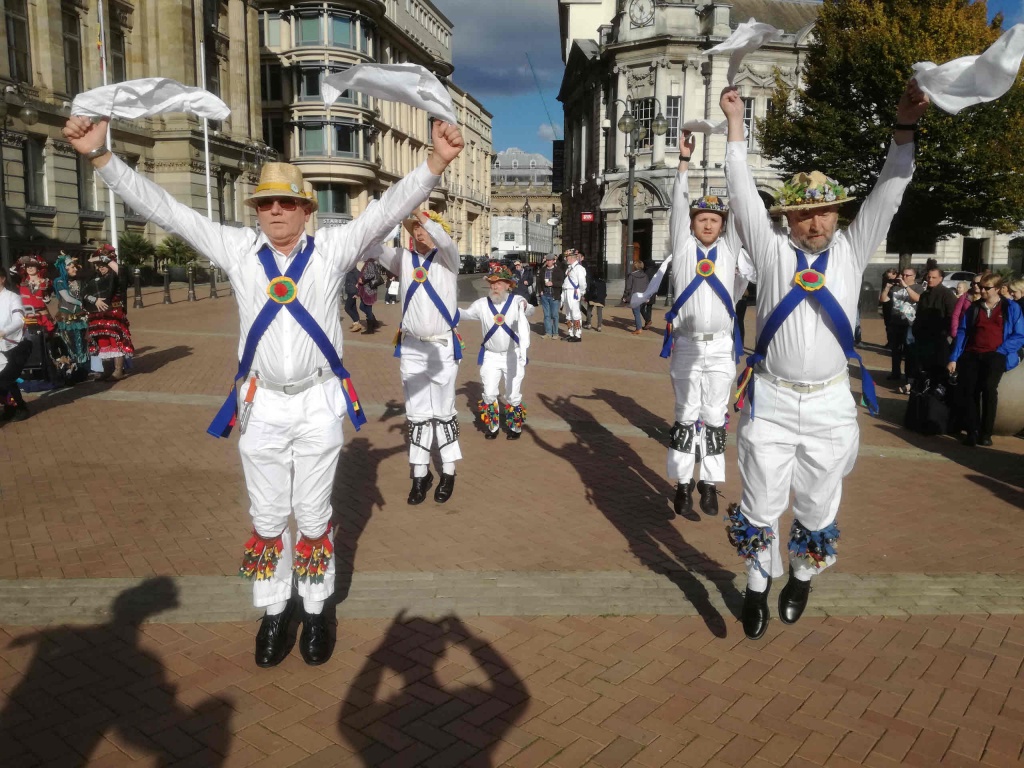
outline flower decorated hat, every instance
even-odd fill
[[[292,198],[305,202],[311,206],[311,210],[316,211],[318,204],[310,186],[304,182],[301,170],[296,166],[289,163],[275,162],[268,162],[263,165],[258,183],[254,192],[251,196],[245,199],[245,204],[250,207],[255,208],[258,201],[262,198]]]
[[[411,236],[414,225],[420,224],[426,219],[432,220],[436,223],[444,230],[446,234],[451,235],[452,231],[450,224],[438,213],[434,211],[428,210],[412,214],[404,223],[404,227]]]
[[[505,281],[514,286],[517,281],[507,266],[498,262],[497,264],[492,264],[489,272],[484,279],[491,283],[501,281]]]
[[[775,205],[769,209],[769,214],[774,214],[820,207],[833,206],[845,203],[856,198],[850,195],[848,189],[835,180],[817,171],[809,173],[798,173],[782,187],[776,199]]]
[[[103,244],[94,250],[89,258],[89,262],[104,265],[117,260],[117,256],[116,249],[110,244]]]
[[[690,210],[690,214],[691,218],[701,213],[715,213],[719,214],[724,218],[728,212],[728,205],[725,200],[717,196],[702,196],[691,203]]]
[[[43,257],[37,254],[29,254],[21,256],[17,261],[17,264],[20,268],[31,267],[42,269],[46,268],[46,262]]]

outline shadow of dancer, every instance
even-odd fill
[[[159,658],[140,646],[139,623],[178,605],[177,588],[169,577],[157,577],[121,593],[113,602],[110,622],[94,626],[57,626],[19,637],[13,643],[14,647],[36,644],[36,652],[0,712],[0,750],[4,766],[50,764],[67,767],[87,765],[105,736],[132,754],[139,752],[153,757],[149,765],[166,766],[186,760],[206,766],[218,766],[224,763],[231,737],[230,722],[233,711],[229,702],[212,695],[193,708],[176,701],[176,690]],[[108,742],[106,751],[117,751]]]
[[[339,734],[357,749],[364,766],[379,766],[407,746],[418,745],[417,760],[430,765],[430,758],[444,752],[445,763],[473,768],[491,768],[494,764],[493,753],[504,734],[523,715],[530,698],[524,682],[500,653],[451,614],[436,621],[419,618],[407,619],[402,612],[392,621],[387,633],[354,678],[343,702],[339,719]],[[457,666],[460,676],[486,677],[481,684],[445,685],[440,676],[451,677],[451,671],[441,669],[447,649],[461,646],[468,652],[477,670],[467,673]],[[391,734],[386,744],[374,737],[381,732]]]
[[[552,398],[540,393],[539,400],[568,424],[576,442],[557,447],[547,442],[531,429],[527,429],[539,446],[568,463],[577,471],[587,490],[587,500],[600,511],[625,539],[633,556],[654,573],[664,575],[683,592],[715,637],[725,637],[727,633],[724,618],[712,603],[705,584],[693,574],[699,573],[715,584],[731,613],[737,618],[743,598],[734,583],[735,575],[712,558],[688,544],[672,523],[673,516],[669,502],[673,489],[666,479],[646,466],[640,456],[624,441],[594,419],[590,413],[572,402],[574,396]],[[597,399],[591,396],[576,399]]]
[[[487,430],[480,418],[480,409],[479,405],[482,400],[483,394],[483,387],[481,382],[477,379],[471,379],[464,382],[462,386],[457,389],[456,395],[465,395],[467,403],[467,409],[473,416],[473,420],[474,428],[482,434],[485,434]],[[479,367],[476,368],[477,376],[479,376]]]

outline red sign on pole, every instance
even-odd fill
[[[590,223],[594,222],[595,216],[593,212],[581,212],[580,216],[581,222]]]

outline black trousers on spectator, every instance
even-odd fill
[[[741,344],[745,343],[745,329],[744,324],[745,316],[748,306],[748,300],[741,297],[735,304],[736,323],[739,330]]]
[[[351,295],[346,298],[344,309],[353,322],[356,323],[360,321],[360,317],[357,310],[358,296],[356,295]]]
[[[24,366],[32,350],[32,342],[25,338],[12,349],[5,352],[6,363],[0,371],[0,405],[7,407],[9,396],[18,407],[24,406],[25,402],[17,382]]]
[[[891,352],[891,375],[899,377],[903,374],[904,369],[909,374],[909,365],[904,366],[904,362],[908,356],[909,346],[907,342],[909,326],[901,323],[891,323],[886,327],[888,340]]]
[[[962,399],[961,408],[966,412],[968,433],[975,433],[984,438],[991,437],[998,404],[997,389],[1006,367],[1006,357],[998,352],[980,353],[964,352],[957,362],[958,384]]]

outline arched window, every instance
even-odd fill
[[[530,168],[534,170],[537,166],[536,160],[531,159],[530,162]]]
[[[515,160],[512,160],[511,167],[514,169],[518,169],[519,165],[519,164],[518,160],[513,159]]]

